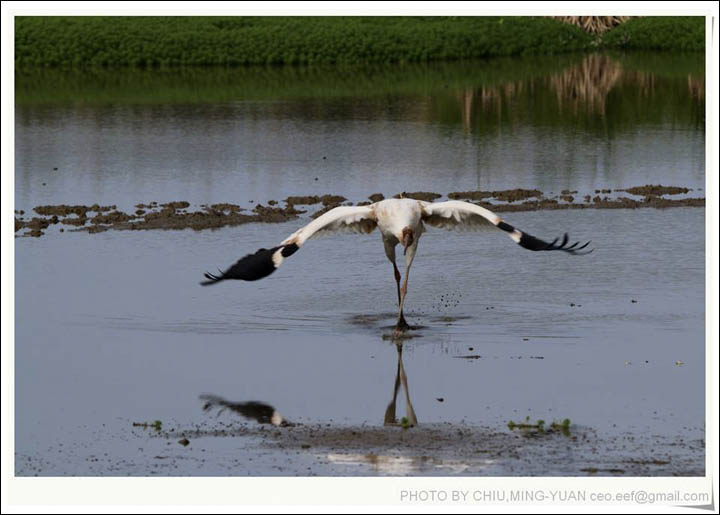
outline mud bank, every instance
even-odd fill
[[[68,225],[75,228],[69,230],[96,233],[108,230],[149,230],[214,229],[251,223],[282,223],[296,218],[306,212],[295,207],[322,204],[321,208],[314,211],[310,217],[316,218],[340,205],[352,205],[345,196],[330,194],[322,195],[290,196],[285,199],[285,207],[279,207],[276,200],[268,200],[268,206],[258,204],[249,209],[232,203],[202,204],[195,210],[190,210],[191,204],[186,201],[176,201],[163,204],[156,202],[136,204],[134,212],[119,211],[116,205],[106,206],[94,205],[46,205],[34,207],[34,211],[38,216],[27,216],[23,210],[15,210],[15,232],[26,230],[20,236],[41,237],[52,224]],[[447,199],[470,201],[497,212],[512,212],[565,209],[622,209],[688,207],[705,207],[705,197],[666,198],[668,196],[687,195],[691,190],[685,187],[654,185],[646,185],[624,189],[602,189],[580,196],[577,191],[564,190],[557,195],[544,193],[535,189],[518,189],[495,191],[460,191],[447,194]],[[444,197],[441,193],[419,191],[398,193],[393,198],[410,198],[433,202]],[[368,205],[386,198],[382,193],[375,193],[354,205]],[[576,198],[582,198],[582,202],[575,202]]]
[[[42,236],[44,230],[54,224],[63,224],[77,227],[72,231],[83,231],[91,233],[97,233],[109,230],[149,230],[160,229],[171,230],[192,229],[196,230],[213,229],[250,223],[281,223],[298,217],[303,211],[297,210],[291,203],[284,207],[271,207],[258,204],[250,211],[237,205],[225,203],[208,205],[201,205],[199,210],[188,211],[190,204],[184,200],[162,204],[154,202],[148,204],[137,204],[134,214],[118,211],[115,206],[104,208],[94,216],[88,217],[87,212],[97,211],[90,206],[37,206],[34,211],[39,214],[46,213],[51,216],[26,218],[15,216],[15,232],[24,229],[29,229],[22,236]]]
[[[106,429],[95,433],[97,441],[63,446],[62,460],[50,452],[44,457],[16,454],[16,472],[19,476],[42,475],[64,475],[79,466],[89,470],[89,475],[162,475],[303,476],[326,475],[390,476],[423,475],[527,476],[698,476],[704,474],[704,440],[631,434],[602,435],[590,428],[571,426],[569,432],[547,431],[541,434],[532,432],[453,423],[432,423],[406,429],[398,426],[356,425],[339,425],[331,421],[294,424],[282,427],[232,421],[229,415],[220,420],[185,426],[175,423],[167,430],[127,426],[116,433]],[[122,441],[122,453],[99,453],[94,449],[106,440]]]

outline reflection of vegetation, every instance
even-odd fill
[[[548,54],[577,51],[588,48],[592,37],[580,28],[544,17],[204,17],[17,17],[15,25],[15,65],[66,66],[147,66],[354,63],[421,62],[507,55]]]
[[[387,116],[390,102],[394,118],[432,122],[450,126],[461,124],[467,133],[481,134],[531,124],[553,129],[570,127],[609,134],[632,125],[672,123],[700,128],[704,127],[704,61],[695,54],[614,54],[610,53],[539,58],[502,58],[454,63],[352,67],[278,67],[215,69],[182,68],[175,70],[23,70],[16,72],[16,102],[17,106],[84,104],[226,104],[239,101],[256,100],[291,101],[268,104],[265,108],[279,116],[321,117],[364,116]],[[352,102],[330,102],[337,98],[353,98]],[[407,102],[394,102],[399,97],[405,98]]]
[[[705,53],[679,53],[657,52],[643,52],[637,51],[629,52],[611,51],[606,54],[620,64],[623,69],[641,72],[647,72],[662,78],[673,78],[690,76],[705,78]]]
[[[558,101],[558,105],[562,108],[565,103],[569,103],[576,113],[581,105],[590,110],[601,113],[605,112],[605,101],[610,90],[616,85],[622,74],[621,67],[617,62],[603,55],[595,54],[586,57],[578,66],[572,67],[550,77],[550,86],[555,91]]]
[[[16,72],[16,105],[81,103],[95,104],[211,103],[250,100],[288,100],[314,98],[365,97],[381,97],[389,95],[415,95],[426,96],[481,85],[490,86],[547,75],[578,62],[580,56],[559,56],[561,57],[502,58],[451,63],[392,65],[313,67],[195,68],[191,67],[155,70],[108,70],[97,68],[86,70],[66,70],[50,68],[23,68]]]
[[[705,50],[705,18],[701,16],[695,17],[678,17],[657,16],[653,17],[640,17],[634,18],[606,33],[602,39],[602,45],[608,48],[615,48],[653,50],[693,51],[699,52]]]
[[[610,135],[616,130],[639,123],[648,124],[675,123],[704,128],[704,76],[702,67],[696,68],[693,55],[683,67],[686,75],[664,70],[657,59],[651,66],[656,72],[632,69],[633,59],[617,60],[611,56],[591,54],[560,71],[517,81],[509,81],[501,85],[480,85],[473,88],[466,88],[452,97],[437,96],[431,104],[431,119],[454,125],[460,120],[467,131],[483,132],[511,129],[532,119],[532,124],[550,128],[573,127],[584,130],[601,131]],[[671,56],[667,62],[673,68],[683,58]]]

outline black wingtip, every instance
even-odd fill
[[[207,271],[204,275],[207,280],[205,281],[200,282],[200,285],[205,286],[215,284],[218,282],[222,281],[224,279],[223,275],[218,275],[218,276],[211,274]]]
[[[239,260],[233,265],[224,271],[219,270],[218,274],[214,274],[207,272],[204,275],[207,280],[199,283],[204,286],[211,285],[223,280],[230,279],[249,281],[255,281],[266,277],[275,271],[277,267],[275,253],[280,249],[283,259],[295,253],[299,247],[294,244],[283,245],[268,249],[261,248],[253,254],[249,254]]]
[[[585,255],[591,253],[593,249],[583,252],[579,252],[585,248],[591,243],[589,241],[579,247],[580,241],[576,242],[568,246],[569,238],[568,233],[565,233],[561,241],[560,238],[555,238],[552,242],[548,243],[523,232],[519,244],[523,247],[529,250],[536,251],[553,251],[560,250],[572,255]]]

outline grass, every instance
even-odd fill
[[[671,17],[655,16],[634,18],[618,26],[604,35],[601,40],[604,47],[638,50],[655,50],[693,52],[702,52],[705,48],[705,17]]]
[[[377,63],[407,63],[460,60],[500,56],[545,55],[609,48],[701,52],[705,46],[704,17],[643,17],[633,18],[600,35],[590,33],[577,26],[547,17],[201,17],[54,17],[16,17],[15,22],[15,66],[118,67],[360,64]]]
[[[546,17],[16,17],[15,22],[15,66],[148,66],[209,65],[352,64],[422,62],[502,56],[552,54],[581,51],[590,48],[593,37],[578,27]]]

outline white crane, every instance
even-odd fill
[[[383,200],[367,206],[340,206],[327,212],[294,233],[275,247],[268,249],[261,249],[242,258],[229,268],[217,275],[205,273],[206,280],[201,285],[213,284],[226,279],[236,279],[250,281],[258,280],[271,274],[289,257],[295,253],[306,241],[314,236],[328,232],[345,231],[363,233],[371,233],[377,226],[381,233],[386,254],[392,265],[397,288],[399,310],[396,331],[403,331],[409,328],[403,314],[403,307],[407,289],[409,271],[416,253],[419,240],[427,225],[449,229],[472,230],[480,228],[489,223],[508,233],[511,239],[523,247],[533,251],[551,251],[558,250],[576,255],[589,253],[593,250],[582,251],[590,242],[581,245],[577,242],[569,246],[567,232],[558,244],[559,237],[550,243],[536,238],[513,227],[491,211],[478,205],[462,201],[428,202],[405,198]],[[401,275],[396,264],[395,248],[399,243],[403,244],[405,259],[405,278],[401,286]]]

